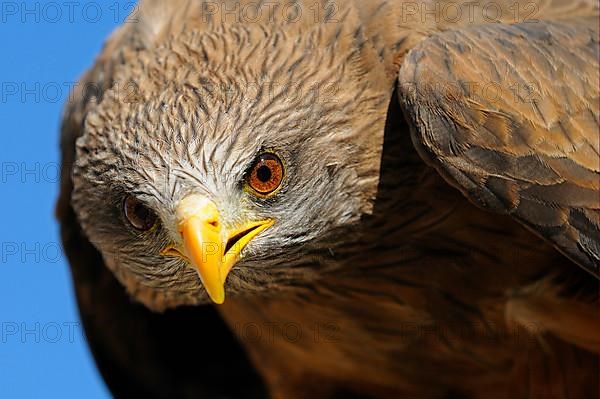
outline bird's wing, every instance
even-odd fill
[[[491,24],[446,31],[432,36],[415,46],[405,57],[399,73],[398,90],[401,107],[411,126],[413,141],[421,156],[447,180],[473,202],[484,209],[510,215],[553,243],[562,253],[597,277],[600,257],[600,193],[598,39],[598,16],[590,16],[551,21],[532,21],[513,24]]]
[[[61,190],[56,209],[56,213],[61,225],[61,233],[64,249],[69,261],[80,312],[88,341],[100,371],[115,397],[177,397],[262,398],[267,396],[263,383],[231,331],[212,306],[201,306],[178,309],[160,314],[152,312],[131,300],[122,286],[103,263],[102,257],[83,234],[70,203],[72,187],[71,172],[75,154],[75,140],[81,135],[83,122],[87,114],[102,98],[103,93],[112,86],[115,72],[135,51],[141,51],[151,43],[148,39],[152,36],[151,24],[132,22],[124,25],[111,36],[94,65],[80,80],[65,109],[62,124],[61,139],[62,161]],[[148,12],[160,14],[160,8],[148,8]],[[142,9],[135,17],[147,18]]]

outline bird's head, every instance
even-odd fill
[[[348,228],[371,211],[377,187],[383,130],[390,91],[376,79],[380,66],[364,63],[364,50],[357,37],[333,38],[323,46],[319,30],[300,36],[232,29],[203,35],[183,34],[154,48],[122,54],[124,61],[114,73],[114,82],[86,116],[84,134],[78,139],[73,179],[73,205],[84,232],[103,255],[105,262],[136,299],[157,310],[184,304],[224,301],[225,295],[276,291],[292,288],[317,278],[332,264],[331,254],[336,246],[350,240]]]

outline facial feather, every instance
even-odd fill
[[[281,30],[251,29],[233,26],[200,35],[193,31],[170,38],[156,48],[139,51],[116,71],[114,83],[87,117],[83,136],[78,140],[74,179],[73,203],[86,233],[103,254],[107,263],[132,293],[152,308],[204,302],[207,298],[196,275],[180,261],[166,261],[159,253],[161,248],[178,237],[174,208],[189,193],[199,193],[212,199],[217,205],[226,225],[233,226],[242,220],[268,218],[276,219],[276,224],[254,239],[244,251],[244,257],[228,280],[228,291],[248,293],[263,290],[266,283],[284,289],[292,281],[318,277],[317,267],[323,257],[322,249],[335,241],[328,238],[370,212],[378,180],[379,148],[390,93],[367,83],[365,75],[372,72],[361,63],[362,52],[366,50],[359,31],[353,31],[351,36],[319,26],[300,36]],[[258,198],[243,190],[243,179],[255,156],[263,150],[274,151],[284,160],[286,179],[277,195],[268,199]],[[162,221],[156,229],[146,234],[131,232],[120,213],[122,197],[132,193],[157,213]],[[328,35],[329,45],[316,47],[316,41]],[[312,268],[305,264],[306,259],[314,259]]]

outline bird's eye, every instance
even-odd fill
[[[274,153],[263,153],[258,156],[254,162],[246,178],[247,183],[250,188],[260,195],[264,196],[272,193],[280,186],[284,176],[284,167],[282,161]]]
[[[149,230],[156,224],[157,216],[153,211],[142,202],[133,196],[127,196],[124,201],[124,214],[131,225],[138,230],[143,231]]]

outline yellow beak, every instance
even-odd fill
[[[272,220],[249,222],[239,228],[227,231],[222,224],[218,210],[213,202],[199,195],[190,195],[182,200],[177,207],[176,213],[178,228],[183,240],[183,248],[179,249],[172,246],[166,248],[161,252],[166,255],[184,256],[198,272],[200,278],[209,296],[213,302],[220,304],[224,302],[225,296],[224,286],[226,278],[231,269],[240,257],[240,253],[251,240],[262,231],[273,224]]]

